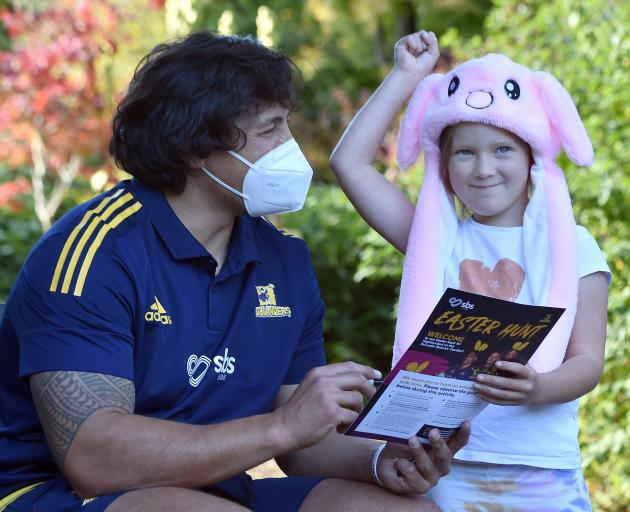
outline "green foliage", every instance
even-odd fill
[[[42,228],[40,223],[33,212],[33,198],[31,193],[23,193],[13,197],[10,205],[0,205],[0,303],[5,303],[12,285],[21,267],[32,247],[42,235]],[[56,213],[55,220],[60,217],[74,206],[90,197],[93,193],[87,179],[80,176],[75,182]],[[29,173],[28,169],[9,170],[6,166],[0,164],[0,183],[5,183],[17,176],[28,177]],[[52,185],[50,180],[45,183],[45,190],[49,191]]]
[[[21,202],[14,208],[0,206],[0,303],[5,303],[11,286],[31,247],[41,235],[41,225],[33,213],[32,204],[32,196],[23,194],[15,199]],[[4,166],[0,166],[0,183],[8,180],[8,171]],[[15,174],[11,173],[12,179]]]
[[[276,226],[305,240],[310,248],[312,261],[327,309],[324,328],[328,361],[351,360],[372,366],[386,372],[390,370],[398,297],[403,265],[403,256],[392,246],[366,224],[337,185],[319,182],[311,186],[304,208],[299,212],[276,216],[273,220]],[[407,172],[386,172],[386,178],[394,182],[410,199],[415,200],[422,178],[420,168]]]
[[[595,509],[605,511],[627,510],[630,503],[630,379],[628,374],[630,327],[630,225],[628,213],[630,202],[630,165],[624,155],[630,143],[630,3],[620,0],[607,2],[596,0],[547,2],[543,0],[500,0],[486,22],[486,39],[466,40],[453,31],[442,40],[457,50],[458,61],[490,51],[506,52],[516,60],[533,68],[551,71],[572,94],[595,148],[596,162],[591,169],[580,169],[563,157],[560,162],[566,173],[574,204],[576,219],[597,238],[614,275],[609,300],[609,325],[605,369],[600,385],[583,400],[581,411],[581,442],[585,470]]]
[[[356,212],[344,194],[337,186],[320,183],[312,186],[304,209],[299,212],[278,217],[273,221],[279,227],[304,239],[309,244],[313,264],[327,308],[325,327],[326,348],[329,361],[352,360],[372,365],[385,371],[390,368],[395,318],[392,306],[396,302],[402,267],[402,256],[391,246],[369,228]]]

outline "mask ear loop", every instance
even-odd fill
[[[214,181],[226,189],[230,191],[239,197],[245,200],[249,200],[249,196],[235,189],[221,180],[215,176],[202,165],[200,165],[201,170],[209,177]]]
[[[256,170],[254,167],[254,164],[251,163],[246,159],[237,153],[233,151],[228,151],[227,153],[243,163],[251,169]]]

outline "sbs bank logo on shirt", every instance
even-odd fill
[[[217,380],[225,380],[228,375],[234,373],[235,369],[236,358],[229,356],[227,346],[223,355],[217,355],[211,360],[204,355],[198,356],[192,353],[187,360],[187,370],[190,386],[197,387],[204,378],[212,363],[214,363],[214,370],[217,374]]]
[[[291,308],[287,306],[278,306],[276,302],[275,285],[271,283],[269,284],[256,286],[256,290],[259,303],[255,310],[256,317],[261,318],[291,317]]]

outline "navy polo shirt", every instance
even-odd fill
[[[210,424],[269,412],[281,385],[299,383],[310,368],[325,364],[322,324],[324,308],[305,242],[280,232],[264,219],[242,216],[236,219],[224,265],[216,275],[216,261],[182,224],[161,193],[131,179],[69,212],[34,246],[14,285],[0,330],[0,498],[29,483],[49,479],[59,474],[42,432],[31,397],[27,377],[38,372],[62,370],[102,373],[122,377],[135,383],[137,414],[195,424]]]

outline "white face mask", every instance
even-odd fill
[[[252,216],[259,216],[290,212],[299,210],[303,207],[309,187],[313,172],[308,162],[294,139],[292,138],[264,155],[255,162],[251,163],[236,152],[228,151],[229,154],[249,167],[244,180],[242,193],[222,181],[201,165],[202,171],[219,184],[243,199],[247,212]]]

